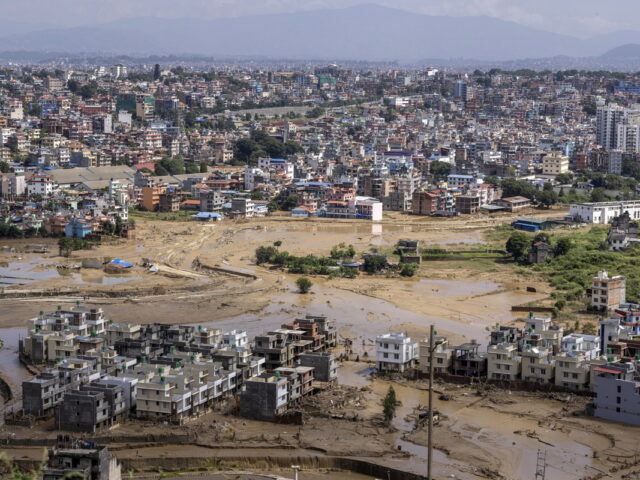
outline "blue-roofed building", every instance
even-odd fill
[[[512,223],[512,227],[518,230],[526,231],[531,232],[537,232],[541,230],[547,230],[552,228],[552,223],[544,220],[540,220],[527,218],[521,218],[516,221]]]
[[[291,180],[294,178],[294,164],[283,159],[274,159],[266,157],[258,158],[258,168],[266,172],[273,172],[277,173],[282,174],[287,178]]]
[[[199,212],[198,214],[194,215],[191,216],[197,220],[202,221],[219,221],[223,219],[224,217],[223,215],[216,212]]]
[[[90,222],[82,218],[72,217],[67,223],[65,227],[65,236],[72,238],[84,238],[89,235],[93,232],[93,224]]]

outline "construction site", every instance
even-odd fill
[[[487,236],[498,226],[511,223],[516,217],[502,214],[495,217],[440,219],[390,215],[380,223],[277,217],[207,223],[137,220],[136,239],[107,242],[93,249],[74,251],[69,258],[59,255],[55,240],[40,240],[45,249],[35,253],[24,240],[4,241],[0,255],[0,338],[0,375],[4,382],[5,413],[20,402],[20,383],[36,373],[19,363],[16,351],[27,321],[41,312],[78,301],[102,308],[114,322],[184,324],[246,330],[250,337],[304,315],[323,315],[336,321],[339,337],[338,386],[304,400],[300,407],[301,425],[261,422],[213,410],[179,427],[135,419],[91,437],[91,441],[106,445],[133,478],[172,478],[168,471],[187,479],[199,469],[198,478],[252,478],[247,471],[293,478],[292,465],[300,466],[299,479],[426,479],[427,437],[426,423],[427,385],[426,379],[379,375],[374,368],[374,337],[392,331],[404,332],[416,341],[424,340],[432,324],[452,342],[485,341],[493,325],[519,325],[519,314],[512,307],[548,302],[551,287],[540,278],[519,275],[511,264],[490,260],[424,262],[412,279],[365,274],[353,279],[314,276],[310,295],[300,295],[294,282],[298,276],[255,264],[255,249],[280,242],[280,249],[296,255],[325,255],[337,243],[352,245],[358,253],[392,250],[399,240],[410,238],[432,248],[487,249]],[[461,385],[437,380],[433,390],[438,417],[434,427],[434,478],[557,479],[632,478],[640,468],[636,428],[597,419],[588,415],[590,396],[557,392],[507,390],[479,381]],[[4,451],[18,463],[35,466],[59,433],[52,422],[31,428],[4,425],[0,431]],[[399,405],[391,425],[383,422],[382,401],[390,385],[395,389]],[[543,215],[562,217],[567,211],[554,210]]]

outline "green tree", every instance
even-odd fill
[[[79,84],[76,80],[71,79],[67,82],[67,86],[70,91],[74,94],[76,94],[78,93],[80,89],[80,85]]]
[[[7,162],[3,161],[0,161],[0,172],[4,173],[8,173],[12,170],[10,166]]]
[[[96,81],[92,81],[82,86],[79,91],[80,96],[85,100],[93,98],[97,95],[98,91],[98,85]]]
[[[61,256],[69,257],[73,249],[73,239],[68,237],[63,237],[59,239],[58,243],[59,251]]]
[[[604,202],[608,200],[608,198],[605,194],[605,190],[601,187],[597,187],[592,190],[590,197],[590,201],[593,202]]]
[[[375,254],[370,254],[365,257],[364,262],[364,270],[370,274],[374,274],[379,272],[387,268],[388,264],[387,259],[385,255]]]
[[[536,189],[532,185],[525,181],[518,180],[513,178],[507,178],[501,182],[501,187],[503,191],[503,196],[505,197],[522,196],[527,198],[532,199],[536,198],[537,194]]]
[[[523,260],[527,253],[530,246],[530,242],[529,238],[525,233],[516,231],[518,232],[513,232],[507,241],[505,248],[508,253],[511,254],[514,259],[519,262]]]
[[[165,157],[156,163],[156,175],[173,175],[184,174],[186,170],[183,158],[179,155],[171,158]],[[158,171],[163,172],[167,173],[158,173]],[[159,165],[162,168],[158,169]],[[189,172],[192,173],[198,173],[196,172]]]
[[[169,171],[160,163],[156,163],[155,168],[155,172],[153,173],[157,176],[164,176],[169,175]]]
[[[271,213],[278,210],[278,203],[273,200],[272,200],[268,203],[267,208],[269,213]]]
[[[160,66],[159,64],[155,64],[153,74],[153,79],[157,81],[158,80],[161,78],[161,73]]]
[[[253,156],[254,152],[258,150],[259,146],[257,142],[249,138],[244,138],[237,140],[234,146],[234,154],[235,158],[244,163],[248,163]]]
[[[285,200],[282,204],[282,209],[288,211],[289,211],[298,206],[298,195],[296,194],[291,194],[287,196]]]
[[[311,280],[306,277],[301,277],[296,280],[296,284],[300,292],[300,293],[305,294],[309,292],[313,284]]]
[[[383,414],[384,420],[386,425],[390,425],[392,421],[396,414],[397,399],[395,391],[392,386],[389,386],[387,393],[382,402],[383,410]]]
[[[563,237],[558,240],[554,249],[555,256],[559,256],[567,254],[573,247],[573,243],[571,239],[566,237]]]
[[[302,147],[299,143],[295,141],[289,140],[284,145],[285,153],[287,156],[296,154],[304,152],[304,149]]]
[[[451,173],[452,165],[449,163],[436,160],[431,163],[430,167],[430,171],[433,177],[437,179],[443,179],[447,177]]]
[[[494,185],[498,185],[501,183],[500,182],[497,176],[493,175],[488,175],[483,178],[483,182],[486,184]]]
[[[315,107],[306,112],[305,116],[310,119],[313,119],[318,118],[324,115],[325,114],[325,110],[323,108],[319,107]]]
[[[200,163],[200,173],[207,173],[208,171],[208,167],[207,162],[203,161],[201,162]]]
[[[549,243],[550,243],[551,240],[549,234],[545,232],[538,232],[534,237],[532,243],[542,242]]]
[[[115,216],[115,221],[114,234],[118,236],[121,236],[123,232],[123,222],[120,216]]]
[[[335,246],[331,249],[330,254],[331,258],[336,259],[353,258],[356,253],[355,249],[352,245],[346,246],[344,242],[341,243]]]
[[[544,190],[537,195],[537,199],[540,205],[544,206],[548,208],[558,202],[558,195],[554,191],[550,190]]]
[[[564,173],[556,175],[555,180],[560,184],[564,185],[571,184],[573,180],[573,174],[569,173]]]
[[[400,275],[406,277],[412,277],[416,274],[419,269],[419,265],[415,263],[403,263],[400,267]]]
[[[276,248],[271,246],[266,247],[262,246],[257,248],[255,253],[256,259],[256,264],[259,265],[266,263],[270,263],[275,256],[278,252]]]
[[[115,225],[111,222],[107,220],[102,223],[102,228],[103,232],[107,235],[113,235],[115,232]]]

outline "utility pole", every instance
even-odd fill
[[[434,327],[433,323],[430,327],[429,346],[429,384],[428,407],[428,446],[427,469],[427,480],[432,480],[432,442],[433,420],[433,388],[434,366]]]

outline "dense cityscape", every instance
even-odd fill
[[[275,15],[194,21],[192,32],[172,41],[154,30],[160,18],[130,18],[100,27],[42,30],[16,23],[0,43],[0,477],[14,480],[227,479],[322,480],[527,479],[628,480],[640,477],[637,441],[640,415],[640,73],[633,73],[638,45],[622,45],[615,55],[585,56],[598,37],[573,39],[548,29],[549,38],[525,45],[529,32],[513,32],[514,51],[547,52],[518,59],[504,44],[500,58],[394,59],[378,41],[368,40],[377,53],[348,60],[364,44],[345,45],[345,58],[320,55],[308,38],[293,46],[283,33],[281,58],[266,53],[274,39],[255,46],[255,57],[234,52],[218,58],[210,45],[179,54],[170,49],[206,35],[206,21],[219,26],[212,39],[245,22],[283,22]],[[459,18],[477,26],[490,17],[442,17],[372,5],[284,16],[301,28],[317,14],[310,36],[338,13],[441,22],[440,29]],[[117,24],[122,36],[101,54],[85,36],[90,31],[97,42]],[[70,31],[87,49],[65,48]],[[496,14],[495,34],[514,28]],[[611,32],[605,46],[635,33]],[[190,20],[162,19],[180,31]],[[49,34],[49,49],[31,47]],[[154,54],[144,49],[152,39],[159,47]],[[140,53],[122,48],[138,40]],[[396,22],[388,33],[399,42]],[[308,49],[308,58],[291,52]]]

